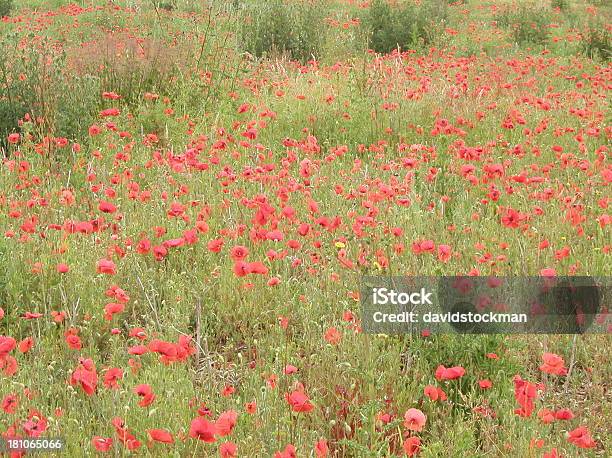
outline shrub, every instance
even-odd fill
[[[423,2],[419,7],[411,3],[406,3],[392,7],[386,0],[374,0],[371,5],[363,22],[369,36],[369,47],[377,52],[386,53],[398,48],[402,50],[421,47],[432,43],[438,34],[441,25],[447,18],[447,3],[440,1]]]
[[[75,139],[86,130],[95,112],[92,102],[97,106],[99,98],[99,88],[90,84],[84,84],[76,78],[68,78],[64,72],[65,55],[54,50],[52,42],[44,41],[37,45],[20,49],[19,54],[8,60],[2,51],[6,49],[16,49],[14,37],[6,36],[0,43],[0,146],[6,147],[5,140],[8,133],[19,131],[19,121],[28,113],[31,119],[36,120],[35,137],[54,136]]]
[[[554,8],[558,8],[558,9],[563,11],[569,9],[569,4],[568,0],[551,0],[551,7]]]
[[[154,7],[168,11],[173,11],[176,7],[176,3],[177,2],[173,1],[154,0],[153,3]]]
[[[612,57],[612,33],[605,23],[601,21],[593,21],[589,26],[587,30],[583,35],[582,46],[582,50],[584,54],[594,59],[601,59],[607,61]]]
[[[6,149],[8,145],[6,141],[7,135],[19,130],[19,120],[32,110],[35,97],[32,80],[39,75],[36,63],[24,56],[20,56],[14,60],[9,61],[7,50],[14,48],[15,44],[11,36],[5,36],[0,42],[0,149]],[[32,75],[32,78],[19,78],[19,74]]]
[[[287,54],[291,59],[305,62],[319,55],[324,41],[322,31],[324,27],[323,20],[325,16],[325,10],[322,3],[318,0],[285,3],[281,0],[273,0],[263,3],[259,3],[244,10],[245,16],[240,35],[241,48],[258,58],[275,54]]]
[[[13,4],[13,0],[0,0],[0,17],[9,16],[12,11],[14,5]]]
[[[548,40],[549,32],[549,26],[552,21],[550,12],[541,8],[536,8],[528,6],[522,6],[512,10],[506,10],[495,17],[499,26],[511,29],[511,31],[514,42],[521,45],[526,44],[531,44],[542,45]]]
[[[178,68],[188,61],[189,51],[193,48],[168,45],[164,40],[150,38],[138,39],[119,32],[106,34],[95,41],[84,43],[81,47],[70,49],[67,53],[67,65],[73,75],[79,78],[94,76],[100,81],[101,91],[113,91],[121,94],[123,100],[131,105],[137,105],[145,92],[156,92],[160,95],[165,95],[172,92],[174,81],[179,73]]]
[[[0,148],[7,148],[6,139],[8,134],[19,131],[19,120],[28,114],[34,119],[38,119],[34,133],[35,138],[46,136],[64,137],[73,140],[81,137],[96,118],[102,106],[101,92],[113,91],[122,95],[122,102],[133,108],[141,103],[144,92],[155,92],[162,96],[172,93],[181,74],[180,69],[185,71],[191,46],[175,46],[160,39],[147,38],[138,40],[125,34],[117,32],[103,36],[98,40],[83,43],[79,46],[57,51],[52,41],[46,41],[22,48],[9,59],[10,53],[4,51],[18,49],[16,36],[6,35],[0,41]]]

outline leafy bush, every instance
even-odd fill
[[[528,6],[522,6],[515,9],[503,11],[495,17],[499,26],[510,29],[515,43],[520,44],[531,44],[542,45],[548,40],[550,23],[553,22],[549,11],[540,8],[536,8]]]
[[[122,102],[134,107],[141,103],[144,92],[154,92],[162,96],[171,94],[187,62],[191,45],[181,47],[170,44],[163,40],[150,38],[139,40],[129,36],[116,33],[60,51],[56,50],[52,41],[46,41],[27,47],[19,48],[17,38],[8,34],[0,39],[0,148],[7,148],[6,139],[8,134],[19,131],[19,121],[28,113],[32,119],[37,120],[34,135],[41,138],[48,135],[74,140],[83,136],[102,108],[101,92],[112,91],[121,94]]]
[[[21,48],[13,59],[3,58],[3,50],[17,49],[14,37],[6,36],[0,43],[0,147],[6,147],[5,140],[9,133],[19,131],[19,122],[27,113],[36,123],[35,135],[40,137],[48,135],[73,139],[85,132],[98,107],[99,95],[99,87],[81,84],[77,79],[67,78],[63,70],[65,66],[65,55],[54,50],[51,42],[44,41],[38,46]]]
[[[11,43],[11,38],[7,37],[0,45],[0,147],[6,147],[6,135],[19,131],[19,122],[27,114],[35,123],[34,136],[40,138],[47,135],[75,139],[85,133],[95,117],[100,107],[100,85],[96,77],[81,78],[77,77],[68,77],[64,72],[66,60],[64,53],[54,53],[47,44],[43,43],[40,47],[24,48],[19,51],[18,59],[2,59],[2,49],[16,48]]]
[[[153,4],[155,8],[164,9],[162,10],[170,11],[174,10],[176,7],[176,3],[177,2],[173,1],[154,0]]]
[[[292,59],[304,62],[318,56],[322,48],[324,24],[325,10],[322,2],[318,0],[303,2],[292,2],[286,3],[281,0],[273,0],[263,3],[259,3],[245,10],[245,17],[240,35],[241,48],[257,57],[262,57],[277,54],[287,54]]]
[[[7,56],[9,51],[16,48],[15,42],[8,35],[0,43],[0,150],[7,147],[7,135],[19,130],[19,120],[32,111],[35,95],[31,82],[38,78],[37,67],[33,61],[22,56],[15,61],[9,61]],[[19,78],[19,74],[31,75],[31,78]]]
[[[563,11],[569,9],[569,1],[567,0],[551,0],[551,7],[553,8],[557,8]]]
[[[612,34],[610,29],[606,28],[606,24],[601,21],[593,21],[589,26],[587,30],[583,35],[582,46],[583,53],[588,56],[595,59],[609,60],[612,56]]]
[[[0,17],[9,16],[12,11],[14,5],[13,4],[13,0],[0,0]]]
[[[10,134],[18,131],[18,120],[22,118],[28,111],[23,105],[16,105],[11,103],[7,100],[0,99],[0,150],[8,148],[7,136]]]
[[[82,79],[94,76],[100,81],[101,91],[113,91],[121,94],[124,101],[132,105],[139,104],[145,92],[156,92],[160,95],[165,95],[172,92],[174,81],[179,73],[177,69],[187,61],[191,47],[184,47],[172,46],[160,39],[149,38],[138,40],[126,34],[115,33],[105,35],[76,49],[72,49],[68,52],[67,63],[73,74]]]
[[[377,52],[386,53],[398,48],[405,50],[411,48],[415,48],[432,43],[438,34],[442,23],[447,19],[447,3],[440,1],[423,2],[420,6],[410,3],[404,3],[393,7],[385,0],[374,0],[371,5],[364,21],[364,25],[369,35],[369,47]]]

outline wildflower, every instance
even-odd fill
[[[72,386],[80,386],[83,391],[89,396],[91,396],[96,392],[98,378],[95,366],[91,359],[85,359],[81,358],[77,367],[72,373],[69,382]]]
[[[229,442],[227,442],[222,443],[219,447],[219,454],[221,458],[235,458],[237,455],[237,447],[235,443],[227,441]]]
[[[287,393],[285,396],[287,401],[291,408],[295,412],[300,412],[307,413],[312,411],[314,407],[307,395],[305,393],[296,390],[291,393]]]
[[[403,448],[406,455],[410,457],[417,455],[420,451],[421,442],[419,437],[415,436],[412,436],[405,439],[403,444]]]
[[[116,272],[116,268],[115,264],[112,260],[106,259],[102,259],[98,261],[97,266],[97,273],[101,273],[105,274],[114,275]]]
[[[441,365],[436,369],[435,376],[437,380],[451,380],[459,378],[465,375],[465,370],[463,367],[459,366],[448,368],[442,365]]]
[[[236,423],[238,415],[236,411],[230,410],[222,413],[219,417],[215,423],[215,427],[219,436],[223,437],[229,435],[232,431]]]
[[[327,441],[324,439],[320,439],[320,440],[316,442],[314,449],[315,454],[316,458],[327,458],[327,457],[329,453],[329,449]]]
[[[544,362],[539,368],[544,372],[549,374],[563,376],[567,374],[567,370],[564,366],[564,360],[559,356],[553,353],[545,353],[541,356]]]
[[[150,441],[151,441],[169,444],[175,443],[174,442],[173,436],[167,431],[163,429],[150,429],[146,431]]]
[[[217,430],[214,424],[202,417],[196,417],[191,423],[189,431],[189,436],[205,442],[211,443],[216,441]]]
[[[141,407],[147,407],[153,403],[156,397],[152,390],[151,386],[147,384],[140,384],[135,387],[133,392],[143,399],[137,404]]]
[[[109,452],[113,444],[113,439],[111,438],[106,438],[99,436],[94,436],[91,441],[94,448],[99,452]]]
[[[420,409],[410,408],[405,412],[404,417],[404,425],[408,430],[420,432],[423,428],[425,424],[427,419],[425,415]]]
[[[337,345],[341,340],[342,336],[338,330],[334,327],[331,327],[327,329],[327,330],[324,337],[327,342],[333,345]]]
[[[569,442],[577,446],[577,447],[586,449],[589,448],[593,448],[597,446],[597,443],[593,439],[590,434],[586,426],[580,426],[575,429],[567,433],[567,437]]]

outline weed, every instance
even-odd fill
[[[369,8],[364,22],[364,26],[368,32],[370,48],[377,52],[386,53],[396,49],[404,50],[412,48],[418,48],[433,43],[445,21],[447,16],[447,3],[440,1],[424,2],[418,6],[409,2],[393,6],[386,0],[374,0]]]
[[[549,25],[553,22],[549,11],[544,9],[526,5],[522,5],[514,9],[507,9],[496,16],[497,24],[503,27],[509,29],[514,42],[519,45],[543,45],[547,42],[549,35]]]
[[[288,3],[282,0],[273,0],[269,2],[255,4],[244,9],[244,22],[240,32],[240,41],[242,49],[257,57],[287,54],[292,59],[304,62],[318,57],[324,40],[323,34],[324,4],[318,0],[310,0],[296,4],[292,2]]]
[[[14,5],[13,0],[0,0],[0,18],[10,15],[13,9]]]
[[[604,23],[604,21],[595,19],[590,22],[582,39],[582,50],[585,55],[591,58],[607,61],[612,58],[612,30],[608,24]]]

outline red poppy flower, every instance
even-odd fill
[[[233,458],[237,457],[237,447],[235,443],[231,442],[224,442],[226,443],[222,443],[219,447],[219,452],[220,458]]]
[[[63,263],[59,263],[61,264],[57,264],[56,269],[58,273],[68,273],[69,271],[70,270],[68,265]]]
[[[544,424],[548,424],[553,423],[555,419],[554,412],[548,409],[544,408],[538,412],[538,416],[540,419]]]
[[[117,207],[113,204],[109,202],[105,201],[100,201],[98,207],[98,208],[101,212],[108,213],[114,213],[117,209]]]
[[[580,448],[593,448],[597,446],[597,443],[593,439],[590,434],[586,426],[580,426],[575,429],[567,433],[567,437],[569,442],[575,445]]]
[[[221,396],[226,397],[228,397],[235,393],[235,387],[234,387],[230,385],[226,385],[221,391]]]
[[[115,264],[112,260],[106,259],[102,259],[98,261],[97,268],[97,273],[101,273],[105,274],[114,275],[116,272],[116,268]]]
[[[141,401],[137,404],[141,407],[147,407],[153,403],[156,398],[150,385],[146,384],[139,384],[134,389],[134,393],[141,397]]]
[[[410,408],[405,412],[404,417],[404,425],[408,430],[420,432],[425,425],[427,419],[425,415],[421,410],[414,408]]]
[[[296,449],[292,444],[288,444],[283,451],[276,452],[274,455],[274,458],[297,458],[297,453]]]
[[[327,441],[324,439],[320,439],[320,440],[316,442],[314,449],[315,454],[316,458],[327,458],[329,453],[329,449]]]
[[[113,439],[111,438],[106,438],[99,436],[94,436],[92,439],[92,444],[97,451],[100,452],[109,452],[112,447],[113,443]]]
[[[236,423],[238,415],[236,411],[231,410],[222,413],[217,420],[215,424],[215,427],[219,436],[223,437],[229,435],[232,431]]]
[[[196,417],[191,423],[189,431],[189,436],[209,443],[215,442],[216,440],[217,431],[215,425],[202,417]]]
[[[447,368],[441,365],[436,369],[435,376],[437,380],[450,380],[457,379],[465,375],[465,370],[462,366],[458,366]]]
[[[5,413],[10,414],[14,414],[18,408],[19,404],[18,396],[15,394],[9,394],[4,397],[0,406]]]
[[[554,375],[564,376],[567,374],[567,370],[564,366],[564,360],[560,356],[553,353],[545,353],[542,355],[543,363],[539,368],[544,372]]]
[[[416,436],[412,436],[405,439],[403,444],[403,448],[406,455],[410,457],[414,456],[419,453],[421,444],[420,438]]]
[[[243,260],[248,256],[249,252],[249,251],[246,247],[239,245],[233,247],[230,251],[230,257],[235,261],[239,261]]]
[[[287,364],[282,372],[286,375],[290,375],[298,372],[298,368],[290,364]]]
[[[18,347],[19,352],[23,354],[29,352],[34,345],[34,339],[31,337],[26,337],[26,338],[19,342]]]
[[[556,448],[552,448],[550,452],[547,452],[542,455],[542,458],[562,458],[562,455],[559,454]]]
[[[249,402],[245,404],[245,409],[246,413],[252,415],[256,413],[257,408],[257,404],[254,400],[253,402]]]
[[[119,368],[109,368],[105,373],[103,379],[103,383],[106,388],[113,389],[119,389],[118,381],[123,378],[123,371]]]
[[[287,401],[291,407],[294,412],[302,412],[307,413],[312,411],[314,407],[305,393],[296,390],[291,393],[287,393],[285,396]]]
[[[98,378],[94,364],[91,359],[81,359],[79,364],[70,377],[69,383],[74,386],[80,386],[85,393],[89,396],[93,395],[96,391]]]
[[[572,411],[568,409],[560,409],[554,413],[555,417],[555,418],[559,420],[570,420],[574,418],[574,415]]]
[[[341,340],[342,336],[338,330],[334,327],[331,327],[326,330],[324,337],[326,341],[333,345],[337,345]]]
[[[0,359],[7,355],[13,350],[15,349],[17,344],[14,338],[0,335]]]
[[[170,444],[174,443],[173,436],[167,431],[163,429],[150,429],[146,431],[150,440],[156,442],[164,443],[166,444]]]
[[[441,389],[432,385],[427,385],[424,389],[424,395],[428,397],[430,400],[435,401],[439,400],[443,401],[447,399],[445,392]]]

